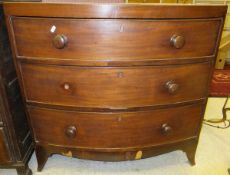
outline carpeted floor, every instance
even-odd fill
[[[44,169],[41,173],[36,172],[37,163],[34,154],[29,164],[35,175],[113,175],[117,174],[122,175],[228,175],[227,169],[230,168],[230,128],[224,130],[214,128],[204,125],[202,129],[200,140],[196,156],[196,165],[192,167],[188,162],[185,154],[180,151],[176,151],[166,154],[146,159],[135,161],[117,162],[117,163],[93,161],[81,160],[73,158],[69,158],[57,155],[50,157]],[[210,98],[208,104],[206,111],[205,118],[221,118],[221,109],[226,98]],[[16,175],[15,170],[0,170],[0,175]],[[227,115],[230,116],[230,111]]]

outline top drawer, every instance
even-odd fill
[[[13,17],[12,22],[17,48],[16,51],[17,56],[38,58],[45,59],[43,58],[56,59],[101,62],[126,61],[134,61],[164,59],[181,59],[194,57],[195,58],[214,55],[221,21],[220,19],[190,20],[134,20],[98,19],[71,19],[49,18],[37,18]]]

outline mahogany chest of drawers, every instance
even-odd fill
[[[195,6],[139,4],[66,4],[44,3],[6,3],[4,7],[14,55],[14,62],[16,66],[21,88],[26,104],[31,127],[36,145],[36,154],[38,162],[38,171],[42,170],[49,156],[56,153],[85,159],[115,161],[140,159],[179,149],[185,152],[191,164],[195,164],[195,154],[208,93],[208,88],[213,65],[216,57],[227,6]]]

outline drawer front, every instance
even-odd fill
[[[29,107],[29,112],[36,141],[46,143],[57,145],[72,146],[91,148],[115,148],[130,147],[147,146],[174,142],[195,136],[197,136],[200,125],[203,106],[194,105],[192,106],[188,106],[141,112],[108,113],[101,113],[93,112],[91,113],[71,112],[39,108],[33,107]]]
[[[138,67],[97,67],[91,68],[85,67],[63,66],[47,66],[35,64],[29,64],[21,63],[21,69],[26,97],[27,102],[36,102],[54,105],[70,106],[75,107],[110,108],[119,108],[140,107],[167,104],[188,101],[206,97],[210,68],[210,63],[195,64],[191,64],[175,66],[164,66],[160,67],[156,66]]]
[[[10,157],[8,153],[9,153],[6,144],[7,146],[4,133],[3,128],[0,128],[0,164],[6,164],[10,162]]]
[[[213,55],[216,47],[216,42],[220,25],[220,20],[134,20],[113,20],[105,19],[101,20],[91,19],[61,19],[25,18],[17,17],[12,19],[14,33],[17,46],[17,55],[25,57],[36,57],[42,59],[46,58],[51,59],[77,59],[83,61],[129,61],[155,59],[177,58],[200,57]]]

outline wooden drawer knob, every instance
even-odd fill
[[[161,130],[164,135],[167,135],[172,133],[172,128],[166,123],[162,125]]]
[[[68,43],[68,39],[65,35],[61,34],[62,35],[56,35],[53,39],[53,44],[55,47],[55,48],[59,49],[63,49],[67,44]]]
[[[76,135],[76,133],[77,131],[75,126],[68,126],[65,131],[66,136],[70,138],[74,138]]]
[[[177,92],[179,88],[179,86],[175,81],[171,80],[167,82],[166,81],[165,87],[166,85],[166,88],[170,94],[173,94]]]
[[[171,45],[175,48],[178,49],[182,48],[185,44],[185,38],[182,36],[177,35],[173,35],[170,40]]]

